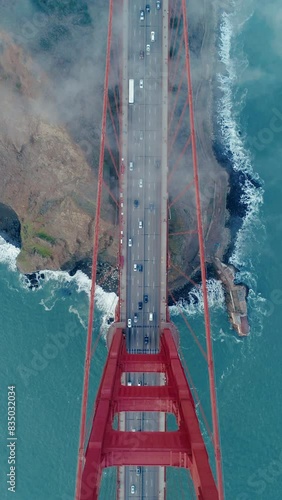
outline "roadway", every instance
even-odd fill
[[[160,10],[156,10],[154,2],[150,13],[145,12],[145,21],[140,21],[140,2],[132,0],[129,4],[129,24],[128,77],[134,78],[135,88],[135,103],[128,106],[128,162],[133,161],[133,171],[127,170],[127,244],[131,238],[132,246],[127,248],[127,318],[132,319],[132,327],[127,330],[127,347],[130,352],[156,352],[159,344],[160,274],[160,205],[161,185],[160,178],[161,150],[161,128],[162,106],[160,79],[162,65],[161,50],[162,15]],[[134,271],[134,264],[141,265],[144,271]],[[151,31],[155,32],[155,41],[151,42]],[[146,51],[146,44],[150,44],[150,55]],[[144,58],[140,60],[140,51],[144,51]],[[144,295],[148,295],[148,303],[144,303]],[[138,310],[138,302],[142,302],[142,310]],[[140,88],[140,80],[143,80],[143,88]],[[134,323],[134,315],[137,315],[137,323]],[[148,344],[144,343],[147,336]],[[140,220],[143,226],[139,228]],[[153,318],[150,322],[150,312]]]
[[[124,21],[123,28],[127,30],[123,35],[123,76],[123,94],[127,95],[126,110],[123,117],[122,152],[125,169],[122,191],[122,215],[124,222],[122,238],[122,254],[125,258],[121,287],[121,318],[125,323],[126,343],[128,351],[132,353],[154,353],[159,351],[160,325],[165,319],[166,297],[163,274],[166,270],[166,220],[167,216],[166,185],[163,180],[167,173],[166,156],[166,115],[164,126],[163,65],[164,61],[163,38],[164,4],[167,12],[168,0],[162,3],[162,9],[156,10],[156,1],[150,4],[150,13],[145,12],[145,21],[140,20],[140,8],[146,9],[138,0],[126,0],[124,4]],[[164,469],[157,467],[141,467],[124,467],[121,475],[123,486],[122,498],[138,498],[156,500],[164,497]],[[121,429],[134,432],[164,430],[164,416],[158,413],[146,412],[130,412],[125,415]],[[125,376],[124,384],[133,385],[160,385],[161,377],[157,374],[136,374],[130,373]],[[134,79],[134,104],[128,104],[128,79]],[[150,53],[145,47],[150,44]]]

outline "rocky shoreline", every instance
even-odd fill
[[[43,269],[63,270],[73,275],[78,270],[84,271],[90,278],[93,235],[93,224],[96,206],[96,174],[82,150],[63,124],[48,121],[45,115],[35,112],[35,102],[40,102],[43,110],[46,105],[42,96],[52,84],[48,76],[37,68],[35,73],[33,62],[5,33],[0,33],[3,51],[0,55],[0,87],[6,96],[2,111],[2,123],[0,127],[0,173],[5,180],[0,191],[0,235],[21,249],[18,259],[18,269],[26,275],[31,288],[36,286],[44,277]],[[204,0],[191,0],[191,4],[197,4],[197,17],[190,27],[190,39],[193,62],[197,69],[197,77],[193,89],[195,97],[195,118],[197,129],[198,158],[203,172],[206,190],[203,194],[203,206],[208,277],[219,278],[215,259],[226,265],[245,209],[240,204],[239,174],[234,175],[229,161],[215,144],[214,137],[213,81],[215,41],[216,11]],[[97,283],[109,292],[118,292],[118,270],[116,266],[116,257],[118,249],[118,213],[109,196],[104,193],[101,216]],[[169,241],[170,256],[173,266],[168,271],[168,281],[175,297],[186,297],[192,285],[188,284],[184,274],[194,277],[195,282],[200,282],[198,244],[194,235],[186,235],[182,238],[177,237]],[[185,197],[173,212],[169,232],[177,232],[187,228],[187,221],[195,228],[195,215],[189,207],[189,197]],[[17,113],[17,119],[10,124],[9,114]],[[231,302],[226,303],[231,317]],[[113,185],[114,179],[109,177],[109,184]],[[176,196],[172,190],[170,197]]]

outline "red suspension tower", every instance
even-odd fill
[[[159,255],[161,275],[160,300],[159,342],[155,351],[134,352],[128,348],[126,277],[128,270],[128,250],[119,235],[126,235],[127,219],[129,211],[126,200],[126,191],[128,187],[128,162],[124,130],[128,130],[128,69],[126,64],[116,64],[120,53],[128,55],[127,34],[116,41],[113,36],[113,26],[118,18],[124,29],[129,17],[130,0],[117,1],[109,0],[109,12],[100,155],[98,175],[97,206],[94,230],[93,263],[83,391],[79,450],[76,488],[76,500],[98,500],[102,472],[106,467],[143,466],[180,467],[189,470],[197,498],[203,500],[223,500],[224,495],[222,475],[210,321],[206,281],[205,252],[205,229],[202,222],[202,205],[196,146],[186,4],[185,0],[162,0],[161,7],[162,39],[162,96],[163,101],[162,122],[162,163],[167,162],[161,176],[166,172],[166,180],[162,182],[160,215],[161,225],[159,239],[168,243],[164,258]],[[178,332],[170,320],[167,304],[167,268],[176,270],[192,282],[191,275],[186,275],[186,271],[177,269],[170,256],[170,238],[188,234],[197,239],[198,257],[198,269],[201,273],[206,343],[206,349],[201,343],[184,316],[185,321],[207,363],[209,382],[213,431],[210,438],[214,447],[214,461],[216,469],[216,481],[213,475],[205,443],[202,436],[194,401],[179,354]],[[108,332],[108,355],[96,399],[94,415],[88,442],[86,447],[86,418],[90,370],[92,357],[99,339],[93,339],[94,304],[100,233],[100,217],[103,198],[102,191],[104,185],[117,207],[118,218],[117,237],[119,242],[117,259],[120,275],[119,298],[115,321]],[[162,415],[170,413],[174,414],[178,428],[175,432],[164,429],[132,431],[123,429],[119,421],[119,427],[114,429],[114,419],[130,412],[157,412]],[[194,215],[191,225],[173,233],[169,232],[170,213],[180,200],[193,198]],[[106,184],[102,174],[106,147],[119,183],[119,200]],[[159,382],[154,385],[126,385],[126,374],[157,374]],[[170,188],[174,176],[183,164],[188,172],[178,192]],[[109,100],[109,89],[116,78],[118,82]],[[116,497],[121,498],[119,483]],[[183,143],[179,149],[179,136]]]

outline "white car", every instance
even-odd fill
[[[131,491],[130,489],[132,495],[133,494],[136,492],[136,486],[135,485],[131,485]]]
[[[131,247],[132,247],[132,240],[130,237],[128,240],[128,246]]]
[[[140,79],[139,85],[140,89],[143,89],[144,83],[143,79]]]
[[[140,220],[139,223],[139,229],[142,229],[143,227],[143,221]]]
[[[132,326],[132,322],[131,318],[128,318],[127,324],[128,328],[131,328]]]
[[[155,32],[153,31],[151,31],[151,42],[154,42],[155,40]]]
[[[139,179],[139,187],[142,188],[143,186],[143,180],[141,179]]]
[[[146,47],[146,52],[148,56],[150,53],[150,44],[147,44]]]
[[[161,2],[162,1],[158,0],[156,2],[156,9],[159,10],[161,9]]]
[[[137,265],[135,262],[133,266],[134,271],[137,271]]]
[[[133,171],[133,163],[131,160],[129,163],[129,170],[132,171]]]

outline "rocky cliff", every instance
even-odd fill
[[[22,247],[18,259],[18,268],[25,273],[41,269],[71,268],[78,261],[92,257],[93,225],[96,206],[96,190],[97,182],[95,173],[88,164],[82,151],[74,142],[65,128],[48,120],[48,78],[37,69],[31,59],[26,56],[20,48],[13,43],[6,34],[0,33],[2,52],[0,56],[0,85],[1,107],[0,134],[0,174],[2,181],[0,185],[0,231],[4,237],[8,234]],[[114,264],[117,251],[114,222],[116,213],[105,194],[101,222],[100,255],[102,259]],[[17,217],[20,225],[20,237],[16,236]],[[12,224],[15,233],[10,233]]]

